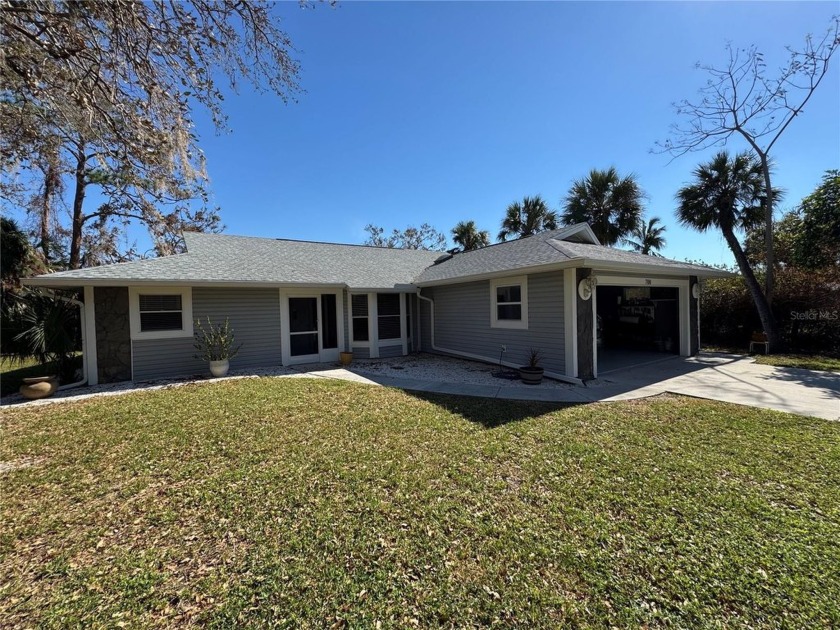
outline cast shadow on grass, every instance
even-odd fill
[[[434,405],[450,413],[458,415],[471,422],[478,424],[487,429],[492,429],[512,423],[535,418],[585,403],[562,403],[531,401],[519,401],[457,395],[404,390],[405,394]]]

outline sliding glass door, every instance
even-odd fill
[[[339,350],[339,320],[338,297],[334,292],[329,294],[292,296],[288,296],[288,331],[287,335],[288,363],[309,363],[337,361]]]

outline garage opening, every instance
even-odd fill
[[[674,287],[646,287],[598,286],[596,303],[597,315],[596,329],[598,374],[662,359],[669,355],[678,355],[680,350],[679,289]]]

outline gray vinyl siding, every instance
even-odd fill
[[[354,358],[363,359],[370,359],[370,351],[369,347],[353,346],[352,351]]]
[[[502,344],[508,349],[503,356],[504,361],[514,364],[524,364],[531,348],[538,348],[543,356],[542,365],[548,372],[565,373],[565,358],[563,280],[562,272],[528,275],[528,330],[497,328],[490,327],[491,300],[489,280],[423,289],[423,295],[433,298],[435,306],[435,345],[442,351],[448,350],[479,356],[491,361],[498,361]],[[429,332],[429,305],[424,302],[421,320],[423,327],[422,340],[424,350],[431,350],[431,340]]]
[[[192,288],[193,318],[201,320],[206,326],[208,316],[214,324],[220,324],[228,317],[238,345],[242,345],[240,352],[231,362],[232,370],[282,365],[279,295],[277,289],[236,289]],[[192,337],[154,340],[136,340],[132,341],[133,361],[133,379],[137,381],[174,376],[200,374],[206,372],[208,368],[204,361],[193,358],[194,350]]]
[[[142,381],[181,376],[201,375],[210,372],[206,363],[193,358],[195,351],[192,337],[185,338],[132,340],[133,362],[133,381]]]
[[[384,346],[384,347],[380,345],[379,352],[380,358],[387,358],[398,357],[403,355],[402,349],[402,345]]]
[[[420,343],[420,350],[424,352],[432,352],[431,341],[431,320],[430,313],[431,307],[427,300],[418,298],[420,311],[419,325]],[[430,297],[432,294],[432,289],[423,289],[423,297]]]

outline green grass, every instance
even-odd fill
[[[141,627],[180,626],[381,627],[480,626],[517,627],[838,627],[840,615],[840,424],[737,406],[678,397],[568,407],[425,395],[317,379],[244,379],[43,407],[2,410],[0,460],[17,466],[0,477],[0,616],[5,627]]]
[[[756,363],[781,367],[840,372],[840,358],[834,358],[826,356],[812,355],[758,355],[756,358]]]

